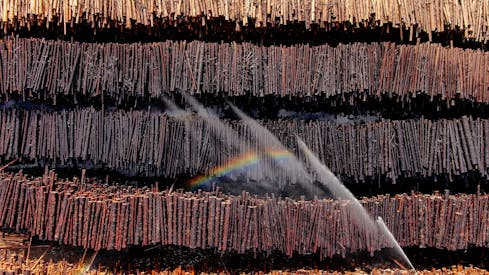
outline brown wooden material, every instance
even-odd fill
[[[489,65],[489,51],[444,47],[438,44],[398,45],[391,43],[363,43],[341,44],[335,47],[327,45],[260,46],[249,43],[221,43],[169,41],[143,44],[85,43],[29,38],[15,38],[8,36],[0,40],[0,99],[4,101],[14,97],[45,100],[56,104],[56,98],[67,97],[75,101],[94,98],[103,103],[107,98],[121,104],[132,98],[159,99],[163,96],[184,91],[190,94],[207,94],[231,97],[248,95],[255,97],[271,96],[302,99],[306,102],[313,96],[319,95],[337,100],[342,104],[352,105],[369,97],[380,101],[384,97],[395,98],[407,104],[420,94],[452,104],[457,99],[466,100],[477,103],[489,103],[489,77],[486,69]],[[8,139],[0,139],[7,144]]]
[[[197,116],[169,117],[164,113],[141,111],[98,111],[92,108],[56,112],[8,110],[0,112],[0,136],[9,141],[17,140],[21,146],[7,146],[2,148],[0,138],[0,155],[7,160],[20,158],[25,162],[41,160],[51,165],[79,165],[87,160],[97,165],[132,173],[163,176],[171,178],[183,173],[208,174],[213,167],[224,165],[229,161],[253,150],[264,151],[268,145],[253,138],[253,129],[243,123],[224,120],[236,133],[218,133],[203,119]],[[385,176],[395,183],[399,177],[435,177],[444,173],[451,179],[469,172],[479,172],[482,177],[489,177],[489,160],[487,154],[489,147],[489,120],[464,117],[460,119],[442,119],[435,121],[422,118],[399,121],[389,120],[374,121],[361,124],[339,124],[333,121],[287,121],[265,120],[260,122],[281,140],[288,149],[303,159],[297,148],[295,135],[300,136],[311,149],[335,174],[350,177],[361,183],[370,177]],[[282,173],[277,165],[269,165],[263,176],[274,179],[281,186],[292,180]],[[216,133],[225,139],[243,137],[236,146],[214,141]],[[18,189],[16,195],[27,190]],[[104,142],[99,142],[102,135]],[[81,186],[84,181],[82,174]]]
[[[82,191],[80,183],[58,179],[51,171],[42,178],[28,178],[20,173],[10,174],[0,172],[0,195],[0,206],[7,202],[11,207],[1,207],[0,227],[14,230],[19,222],[26,225],[19,229],[28,231],[42,239],[95,250],[105,249],[119,250],[132,245],[146,245],[168,244],[207,249],[213,248],[220,252],[269,251],[277,249],[290,256],[294,253],[319,253],[324,256],[361,251],[373,252],[393,244],[378,230],[368,227],[355,210],[350,201],[325,199],[319,199],[311,201],[286,199],[270,197],[258,198],[246,193],[239,196],[226,195],[217,191],[210,193],[204,192],[192,193],[161,191],[154,191],[148,188],[129,188],[119,185],[107,186],[88,178]],[[489,233],[487,209],[489,195],[482,194],[462,195],[437,194],[429,195],[413,193],[392,196],[386,195],[360,199],[361,203],[373,217],[381,216],[394,235],[402,246],[424,246],[455,250],[465,249],[469,246],[487,247],[486,237]],[[33,198],[23,209],[18,207],[23,199],[13,194],[22,187],[32,190],[33,194],[22,193]],[[166,200],[167,218],[152,219],[148,214],[156,212]],[[153,233],[162,229],[169,235],[163,241]],[[22,212],[29,213],[26,224],[18,218]],[[124,216],[117,218],[122,205],[127,209]],[[96,205],[95,216],[91,209]],[[16,212],[8,211],[16,208]]]

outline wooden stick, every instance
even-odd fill
[[[34,266],[30,267],[31,270],[35,270],[36,267],[44,257],[49,251],[52,248],[53,244],[51,244],[43,253],[33,265]]]
[[[4,165],[5,166],[0,167],[0,171],[2,171],[8,167],[9,166],[13,164],[19,160],[19,158],[15,158],[15,159],[11,161]]]

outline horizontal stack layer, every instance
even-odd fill
[[[74,264],[70,263],[65,260],[47,261],[38,262],[35,268],[32,268],[36,262],[35,258],[20,264],[18,259],[19,255],[10,255],[10,253],[5,253],[5,255],[0,254],[0,275],[20,275],[41,274],[64,275],[76,275],[81,273],[89,275],[126,274],[138,274],[138,269],[134,268],[137,271],[129,270],[122,270],[118,272],[102,267],[93,266],[90,270],[86,270],[85,266],[78,267]],[[274,270],[267,272],[259,272],[259,274],[268,275],[335,275],[344,274],[353,275],[380,274],[391,275],[414,274],[410,271],[396,268],[387,268],[385,269],[377,267],[370,271],[364,271],[367,267],[363,266],[351,271],[330,271],[314,269],[283,270]],[[417,268],[416,274],[436,275],[443,274],[449,275],[474,274],[489,274],[487,270],[478,267],[457,265],[457,266],[444,267],[440,269],[421,270]],[[230,274],[230,270],[215,272],[198,272],[192,269],[187,271],[181,268],[177,268],[173,270],[151,270],[151,274],[160,275],[226,275]],[[241,275],[253,275],[258,273],[256,272],[246,273],[240,270]],[[146,269],[145,272],[150,272]]]
[[[206,249],[212,248],[219,252],[269,251],[278,250],[291,257],[293,253],[319,253],[323,257],[360,251],[375,251],[392,245],[386,235],[373,224],[369,226],[352,202],[345,200],[316,199],[311,201],[284,199],[271,197],[257,198],[245,193],[239,196],[224,195],[218,192],[185,193],[168,191],[159,191],[155,188],[132,188],[89,183],[85,179],[70,181],[57,180],[55,174],[51,172],[41,178],[29,179],[21,174],[0,174],[0,226],[18,231],[26,230],[43,240],[57,241],[64,244],[96,249],[119,250],[132,245],[143,245],[164,244]],[[489,243],[489,195],[443,195],[402,194],[394,197],[382,196],[364,198],[360,202],[373,217],[382,217],[401,246],[433,247],[452,251],[466,249],[470,246],[487,247]]]
[[[200,173],[209,173],[213,167],[221,167],[253,150],[262,153],[269,149],[276,149],[270,137],[265,137],[260,140],[255,139],[256,129],[238,121],[224,121],[220,130],[213,126],[217,121],[210,121],[194,115],[171,117],[164,113],[141,111],[124,111],[104,112],[89,108],[66,111],[52,112],[17,110],[0,111],[0,155],[6,160],[20,157],[25,162],[39,161],[54,166],[91,164],[132,174],[156,175],[174,178],[180,174],[196,175]],[[294,120],[282,121],[268,120],[260,122],[280,139],[283,144],[302,159],[302,155],[298,152],[295,135],[301,137],[305,142],[334,173],[361,182],[369,177],[386,176],[395,182],[399,177],[431,177],[439,175],[457,176],[474,171],[487,178],[489,171],[489,119],[463,117],[459,119],[442,119],[434,121],[425,119],[399,120],[384,120],[359,124],[340,124],[334,121],[304,121]],[[288,183],[288,178],[277,179],[276,175],[284,173],[272,167],[266,171],[267,177],[285,181],[280,185]],[[231,137],[238,146],[226,142]]]
[[[90,270],[86,270],[86,266],[77,267],[76,264],[70,263],[65,260],[47,261],[42,261],[32,268],[36,262],[35,258],[24,263],[19,263],[18,255],[9,255],[9,253],[4,253],[7,255],[0,255],[0,275],[21,275],[40,274],[63,275],[76,275],[81,273],[89,275],[126,274],[143,274],[141,270],[134,268],[136,270],[122,270],[118,272],[111,270],[108,268],[92,266]],[[395,268],[375,268],[371,271],[365,271],[360,268],[369,269],[366,267],[355,268],[355,271],[330,271],[314,269],[282,270],[274,270],[267,272],[262,271],[258,274],[269,275],[337,275],[341,274],[354,275],[378,274],[391,275],[404,275],[413,274],[413,271],[406,270]],[[478,267],[457,265],[457,266],[444,267],[440,269],[421,270],[417,268],[416,274],[436,275],[443,274],[449,275],[474,274],[489,274],[487,270]],[[177,268],[173,270],[151,270],[151,274],[158,275],[226,275],[230,274],[230,270],[215,272],[198,272],[192,269],[187,271],[181,268]],[[240,275],[253,275],[259,272],[248,272],[240,271]],[[147,269],[143,271],[150,273]]]
[[[267,96],[305,98],[316,95],[341,98],[344,104],[353,104],[353,99],[363,100],[368,97],[380,100],[383,96],[394,97],[407,102],[421,93],[431,98],[437,97],[450,103],[458,98],[479,103],[489,103],[489,52],[456,48],[445,48],[437,44],[397,45],[390,43],[358,43],[333,47],[327,45],[315,46],[306,45],[265,47],[251,44],[190,42],[165,42],[142,44],[89,44],[33,39],[16,39],[6,38],[0,42],[0,95],[4,100],[19,95],[27,99],[37,98],[56,103],[56,96],[70,96],[76,100],[95,97],[103,102],[103,98],[113,99],[119,102],[135,97],[158,99],[162,96],[182,91],[192,94],[212,94],[218,96],[249,96],[258,97]]]
[[[227,20],[237,21],[245,25],[254,23],[258,27],[263,26],[267,23],[277,23],[277,17],[281,25],[293,21],[305,22],[306,28],[313,24],[320,24],[323,28],[327,23],[348,22],[370,26],[372,21],[377,21],[381,24],[390,23],[410,28],[417,27],[424,31],[443,31],[447,25],[452,29],[458,27],[466,31],[466,38],[474,38],[479,41],[486,41],[489,35],[487,31],[489,26],[489,2],[472,0],[449,2],[433,0],[421,2],[414,0],[386,1],[377,0],[365,1],[345,0],[341,1],[325,0],[294,1],[264,0],[257,1],[237,0],[206,0],[202,1],[148,0],[139,1],[133,0],[101,0],[84,2],[70,1],[53,1],[49,2],[38,0],[20,3],[4,0],[0,4],[1,23],[16,26],[29,26],[38,22],[42,24],[42,20],[53,21],[56,16],[59,23],[74,25],[85,20],[94,27],[105,27],[123,25],[130,28],[132,23],[136,23],[153,26],[156,20],[163,19],[172,21],[181,15],[185,17],[201,17],[205,23],[205,18],[214,18],[223,17]]]

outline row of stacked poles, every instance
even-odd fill
[[[389,237],[357,221],[363,219],[354,201],[331,196],[298,146],[297,137],[348,187],[373,219],[381,217],[401,247],[411,249],[411,256],[422,250],[453,252],[489,249],[489,59],[489,0],[442,1],[274,0],[162,0],[28,1],[0,0],[0,226],[0,274],[43,274],[135,272],[137,267],[110,262],[124,253],[127,261],[137,251],[153,253],[180,248],[216,255],[266,255],[277,254],[291,262],[300,257],[310,257],[325,269],[335,268],[332,262],[362,256],[364,261],[394,247]],[[49,262],[49,255],[64,248],[67,259],[80,247],[84,252],[78,261]],[[182,270],[169,271],[159,261],[139,266],[142,270],[180,275]],[[214,263],[216,267],[196,271],[233,272],[233,267]],[[383,259],[403,269],[406,265],[388,254]],[[458,267],[444,272],[480,272],[477,268]],[[301,162],[312,181],[293,170]],[[270,271],[281,266],[255,266],[247,270]],[[257,121],[243,120],[235,105]],[[470,262],[485,268],[482,255]],[[42,248],[38,256],[34,251],[36,246]]]

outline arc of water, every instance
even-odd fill
[[[219,139],[223,141],[224,145],[230,148],[234,156],[245,154],[255,150],[249,141],[243,140],[242,136],[227,124],[222,121],[213,111],[205,107],[193,97],[185,92],[180,92],[186,101],[197,113],[217,134]],[[272,170],[267,163],[262,163],[262,166],[255,166],[247,175],[257,179],[265,177],[266,172]],[[262,184],[268,185],[269,192],[275,188],[267,182]]]
[[[404,252],[387,226],[383,220],[379,215],[376,220],[377,223],[382,230],[387,236],[389,240],[394,241],[393,246],[397,253],[398,253],[403,256],[403,260],[408,264],[411,269],[415,271],[416,275],[417,274],[416,270],[409,259],[405,254]]]
[[[312,196],[313,194],[322,195],[324,194],[317,194],[321,191],[314,187],[314,183],[313,179],[302,164],[294,154],[290,162],[284,163],[278,162],[277,165],[286,176],[288,181],[296,182],[302,185],[308,193],[307,195]],[[229,102],[227,102],[237,116],[247,125],[253,130],[252,133],[254,139],[263,146],[266,146],[265,143],[270,143],[270,145],[280,149],[289,151],[279,140],[277,137],[266,128],[248,116],[233,104]]]
[[[208,125],[213,128],[214,131],[221,135],[220,138],[224,137],[224,143],[235,151],[240,154],[250,151],[246,143],[242,142],[242,139],[236,131],[220,120],[220,118],[210,110],[206,108],[199,102],[193,97],[184,92],[181,92],[182,96],[184,97],[187,102]]]
[[[168,111],[167,114],[184,123],[186,129],[189,133],[191,138],[198,140],[202,142],[209,141],[207,136],[203,140],[202,132],[200,133],[194,128],[189,126],[187,118],[193,114],[185,110],[176,105],[172,100],[165,96],[161,96],[162,99],[166,106]],[[204,165],[204,161],[208,154],[204,154],[200,159],[201,163],[195,164],[194,162],[195,171],[199,171]],[[205,151],[210,150],[209,148]]]
[[[355,209],[360,215],[362,220],[357,222],[366,223],[369,230],[375,230],[376,233],[378,228],[384,233],[391,242],[397,252],[404,262],[408,263],[413,270],[414,268],[410,261],[402,249],[397,241],[381,219],[377,219],[377,225],[373,219],[355,197],[327,167],[316,157],[302,140],[300,137],[296,136],[299,147],[306,157],[306,158],[311,165],[313,170],[317,173],[318,180],[328,188],[335,198],[348,200],[352,202]]]
[[[182,109],[175,104],[172,100],[165,96],[161,96],[162,100],[165,104],[169,112],[167,112],[170,116],[174,116],[178,117],[185,116],[189,116],[190,114],[190,113]]]
[[[367,213],[363,207],[355,197],[326,166],[322,164],[320,160],[314,155],[300,137],[296,136],[299,147],[305,155],[307,159],[312,166],[313,170],[317,173],[318,180],[327,187],[327,188],[332,194],[336,199],[344,199],[353,202],[355,208],[362,217],[363,221],[367,223],[367,224],[370,229],[375,228],[375,225],[369,214]]]
[[[216,138],[222,142],[226,147],[231,149],[233,155],[237,156],[248,153],[252,150],[252,146],[238,134],[235,130],[225,123],[215,114],[210,110],[206,108],[194,98],[183,92],[181,93],[188,103],[192,108],[214,132],[216,134]],[[246,175],[252,178],[259,179],[263,178],[266,171],[270,171],[272,170],[267,163],[261,163],[261,166],[254,166]],[[272,185],[269,181],[263,181],[259,183],[262,191],[271,192],[276,190],[276,187]],[[174,109],[180,112],[187,112],[183,110],[170,100],[166,98],[162,98],[171,109]]]

